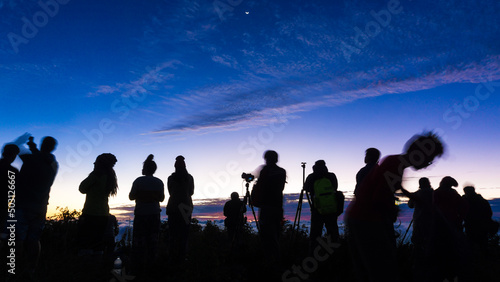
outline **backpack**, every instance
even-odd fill
[[[337,200],[337,194],[333,187],[331,182],[328,178],[324,177],[315,181],[313,187],[314,191],[313,206],[321,215],[337,214],[338,205]]]

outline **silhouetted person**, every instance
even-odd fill
[[[168,202],[166,211],[168,218],[168,223],[170,234],[169,250],[172,262],[178,263],[184,260],[186,255],[187,249],[189,230],[193,208],[192,196],[194,192],[194,178],[187,172],[185,161],[183,156],[177,156],[174,166],[176,171],[168,177],[167,185],[170,196]]]
[[[417,135],[408,141],[403,154],[387,156],[383,161],[368,174],[356,191],[355,198],[348,207],[346,213],[346,221],[348,228],[348,236],[354,265],[354,269],[359,281],[398,281],[398,273],[396,253],[396,238],[393,224],[397,218],[398,209],[395,204],[394,191],[402,189],[402,179],[405,168],[411,167],[417,170],[422,169],[430,165],[435,158],[442,155],[444,149],[439,137],[432,133],[427,133],[423,135]]]
[[[430,281],[431,278],[429,269],[432,268],[432,259],[431,246],[434,223],[434,216],[433,195],[434,191],[428,178],[424,177],[419,179],[419,190],[415,192],[410,193],[403,189],[402,190],[409,199],[408,206],[414,210],[413,215],[413,231],[411,239],[414,246],[413,252],[414,262],[414,277],[415,281]]]
[[[315,186],[316,182],[324,178],[329,179],[333,193],[336,194],[338,183],[336,175],[332,172],[328,172],[328,169],[324,160],[317,160],[312,168],[313,172],[306,179],[304,185],[305,190],[310,193],[312,201],[311,214],[310,241],[310,246],[309,250],[311,254],[318,244],[318,240],[322,234],[323,226],[326,226],[327,234],[329,236],[331,241],[337,241],[339,236],[338,224],[337,223],[337,218],[340,213],[337,210],[335,213],[323,214],[318,210],[318,203],[316,203]]]
[[[366,165],[362,168],[360,169],[356,175],[356,185],[354,193],[356,193],[357,188],[375,166],[377,166],[381,154],[379,150],[375,148],[368,148],[365,152],[365,156],[364,161]]]
[[[84,206],[79,220],[78,233],[80,248],[79,255],[95,255],[99,256],[103,254],[104,250],[104,236],[109,218],[109,207],[108,202],[109,196],[116,196],[118,188],[116,174],[113,168],[117,161],[116,157],[113,154],[105,153],[98,156],[94,163],[94,168],[87,178],[80,183],[79,190],[82,194],[86,194]]]
[[[0,246],[3,246],[5,240],[8,239],[7,221],[9,218],[8,213],[9,207],[9,203],[15,194],[17,178],[19,177],[19,170],[11,165],[13,163],[20,151],[19,147],[14,144],[8,144],[3,147],[2,152],[2,156],[0,160],[0,179],[1,183],[0,187],[2,196],[0,198],[2,202],[0,205]]]
[[[436,261],[436,278],[440,281],[447,279],[452,282],[457,275],[459,280],[467,275],[468,253],[465,236],[463,233],[463,221],[468,210],[467,204],[453,187],[457,187],[458,183],[454,178],[447,176],[441,180],[439,187],[434,191],[434,204],[436,208],[434,238],[434,258]]]
[[[231,200],[225,203],[223,210],[223,213],[226,218],[224,222],[228,233],[228,237],[231,242],[238,245],[241,239],[241,234],[246,220],[244,216],[246,211],[246,206],[245,202],[240,200],[239,195],[236,191],[231,194]]]
[[[465,194],[461,197],[468,203],[469,210],[465,217],[464,223],[466,236],[468,240],[474,247],[478,247],[482,254],[486,256],[488,253],[488,234],[489,226],[492,220],[492,215],[493,215],[491,207],[488,201],[479,194],[475,192],[475,188],[472,186],[467,186],[463,188]]]
[[[278,155],[276,151],[269,150],[264,153],[265,165],[260,172],[256,185],[259,185],[263,195],[260,206],[259,218],[259,222],[261,239],[265,255],[265,258],[270,265],[275,263],[280,260],[279,243],[279,237],[281,230],[281,225],[283,218],[283,191],[286,181],[286,171],[277,165],[278,159]]]
[[[26,260],[26,270],[29,275],[33,275],[38,262],[40,251],[40,238],[45,222],[50,190],[58,170],[58,164],[55,157],[52,153],[55,149],[57,145],[57,141],[52,137],[47,136],[42,139],[42,144],[39,151],[31,136],[27,144],[32,154],[20,153],[20,157],[23,162],[17,181],[16,192],[16,236],[18,251],[20,254],[24,249]]]
[[[156,171],[157,166],[153,159],[154,157],[151,153],[144,162],[142,172],[143,176],[136,179],[133,183],[129,196],[129,200],[135,200],[136,204],[134,212],[133,235],[133,248],[135,256],[134,265],[137,269],[140,272],[154,261],[157,255],[157,251],[159,239],[160,223],[160,215],[161,211],[160,204],[165,198],[164,189],[164,184],[160,179],[153,176]]]

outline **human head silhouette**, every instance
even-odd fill
[[[328,170],[326,166],[326,164],[324,160],[320,160],[316,161],[312,168],[314,173],[324,173],[328,172]]]
[[[57,145],[57,140],[54,138],[50,136],[47,136],[42,139],[42,142],[40,150],[40,151],[46,153],[50,153],[55,150],[55,149]]]
[[[143,165],[142,174],[145,175],[149,176],[153,175],[156,171],[157,170],[157,166],[153,159],[154,157],[153,153],[152,155],[151,153],[144,162]]]
[[[403,155],[406,159],[409,165],[415,169],[418,170],[428,167],[432,163],[435,158],[441,156],[444,152],[444,147],[443,143],[440,139],[434,132],[428,132],[421,135],[415,135],[406,143],[405,148],[405,154]]]
[[[365,152],[365,158],[364,160],[366,164],[372,164],[377,163],[379,159],[381,154],[379,150],[375,148],[368,148]]]
[[[186,166],[185,159],[182,155],[178,155],[180,156],[177,156],[175,160],[176,160],[174,164],[175,170],[177,172],[187,172]]]
[[[234,200],[239,200],[239,194],[237,192],[233,192],[232,194],[231,192],[231,199]]]
[[[419,188],[422,189],[426,189],[431,188],[431,185],[429,179],[427,177],[423,177],[419,179]]]
[[[452,187],[456,187],[458,186],[458,182],[453,178],[449,176],[445,176],[441,181],[439,187],[445,189],[452,189]]]
[[[2,151],[2,158],[10,164],[14,161],[18,154],[19,154],[20,150],[18,146],[14,144],[8,144],[6,145],[5,145]]]
[[[475,187],[471,186],[467,186],[463,188],[463,190],[466,196],[470,196],[476,194],[475,189]]]
[[[94,163],[95,169],[96,170],[101,170],[106,171],[109,169],[113,168],[117,161],[116,157],[113,154],[109,153],[103,153],[97,157]]]
[[[265,152],[263,157],[265,160],[267,165],[268,164],[276,164],[278,161],[278,154],[277,152],[272,150],[269,150]]]

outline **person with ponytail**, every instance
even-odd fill
[[[98,156],[94,164],[94,169],[85,180],[82,181],[79,187],[79,191],[83,194],[87,195],[79,222],[78,234],[80,246],[79,254],[93,254],[102,255],[104,248],[104,244],[103,239],[109,216],[109,209],[108,200],[109,196],[115,196],[118,190],[117,179],[115,172],[113,168],[118,159],[112,154],[106,153]]]
[[[165,199],[164,188],[164,183],[158,178],[153,176],[157,169],[157,165],[153,159],[154,157],[151,153],[144,162],[142,170],[142,176],[137,178],[133,183],[129,196],[129,200],[135,200],[136,204],[134,212],[133,235],[133,259],[137,274],[142,273],[147,266],[151,266],[156,258],[159,239],[160,223],[160,211],[161,213],[160,203]]]
[[[192,196],[194,192],[194,181],[192,176],[188,173],[183,156],[177,156],[174,166],[175,170],[168,179],[167,186],[170,197],[168,202],[166,211],[168,218],[168,223],[171,237],[169,244],[170,255],[173,263],[178,263],[185,259],[187,248],[187,242],[193,207]]]

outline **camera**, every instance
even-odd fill
[[[246,182],[250,182],[254,180],[255,178],[252,174],[242,173],[242,176],[241,176]]]

